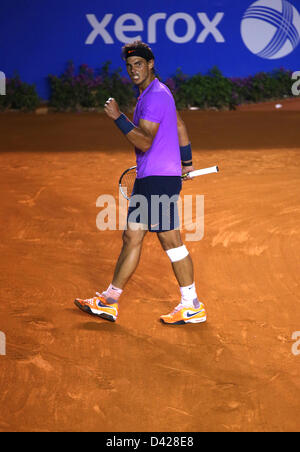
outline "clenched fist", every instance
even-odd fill
[[[114,120],[118,119],[121,114],[119,107],[115,99],[111,98],[109,98],[106,102],[104,106],[104,110],[105,112],[108,116],[109,117]]]

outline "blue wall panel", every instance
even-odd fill
[[[0,69],[9,77],[17,70],[24,81],[36,84],[40,95],[46,99],[49,94],[47,75],[52,74],[60,74],[64,69],[68,60],[73,60],[76,66],[85,63],[97,69],[106,61],[111,60],[113,68],[124,66],[120,56],[122,43],[138,36],[150,44],[156,56],[156,66],[161,77],[165,78],[174,73],[178,67],[190,75],[200,72],[206,72],[216,64],[226,76],[244,76],[281,67],[293,70],[300,70],[300,0],[188,0],[148,1],[132,0],[128,2],[117,0],[106,1],[94,0],[1,0],[0,15]]]

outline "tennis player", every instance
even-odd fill
[[[177,201],[183,184],[181,175],[193,170],[191,146],[185,125],[177,112],[173,97],[169,89],[155,77],[154,56],[150,47],[140,40],[123,46],[122,54],[126,64],[127,71],[134,85],[138,87],[140,95],[137,102],[132,122],[121,112],[115,99],[109,98],[105,105],[105,112],[135,148],[137,167],[137,176],[132,195],[142,195],[147,202],[148,215],[135,215],[137,206],[129,202],[127,229],[123,232],[123,246],[117,263],[112,281],[107,290],[89,299],[75,299],[75,305],[83,311],[111,321],[117,321],[119,306],[119,301],[126,284],[137,268],[140,258],[144,238],[148,231],[157,233],[158,238],[171,263],[180,288],[181,300],[172,312],[160,318],[163,323],[176,325],[181,324],[206,322],[206,313],[204,305],[199,301],[195,287],[193,263],[190,255],[181,238],[177,202],[172,203],[169,209],[161,209],[153,215],[153,198],[165,195]]]

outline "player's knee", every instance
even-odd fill
[[[172,263],[178,262],[184,259],[188,256],[189,256],[189,252],[184,244],[182,246],[166,250],[166,252],[169,258]]]
[[[125,230],[123,234],[123,245],[126,247],[132,247],[141,246],[143,241],[144,235],[140,233],[142,232],[140,231],[135,231]]]
[[[158,236],[162,246],[165,251],[169,249],[174,249],[182,246],[183,244],[181,237],[179,232],[171,231],[172,232],[168,231],[167,232],[159,233]]]

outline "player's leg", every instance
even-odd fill
[[[184,287],[192,285],[194,282],[194,269],[192,259],[189,253],[188,255],[186,250],[181,249],[187,254],[184,258],[174,262],[171,261],[174,273],[180,287]],[[184,246],[181,237],[180,230],[172,230],[170,231],[160,232],[157,234],[162,247],[166,252],[170,250],[176,250]]]
[[[162,246],[168,255],[172,264],[173,270],[180,287],[181,295],[181,302],[170,314],[161,316],[161,320],[165,323],[172,324],[201,323],[206,321],[206,312],[203,303],[199,302],[195,286],[194,277],[194,271],[192,259],[187,249],[183,244],[179,230],[169,230],[171,231],[159,232],[157,235]]]
[[[123,232],[123,246],[118,260],[115,269],[113,280],[106,291],[101,293],[96,293],[96,297],[84,300],[80,299],[75,299],[75,305],[83,311],[110,321],[116,321],[118,314],[118,301],[126,284],[134,272],[138,265],[140,258],[143,241],[147,231],[140,228],[138,229],[132,229],[129,222],[128,229]]]
[[[113,279],[112,283],[107,291],[104,293],[107,298],[111,297],[110,288],[112,286],[122,291],[131,276],[137,268],[140,258],[143,241],[148,229],[146,224],[148,219],[147,213],[148,209],[148,204],[143,181],[136,179],[129,205],[127,221],[127,228],[123,234],[123,246],[115,268]],[[139,214],[135,214],[137,210]]]
[[[113,279],[112,284],[113,286],[123,290],[126,284],[136,269],[139,263],[140,259],[143,241],[146,234],[148,230],[138,229],[138,230],[132,228],[131,224],[129,222],[128,228],[123,234],[123,246],[119,257],[116,265]]]

